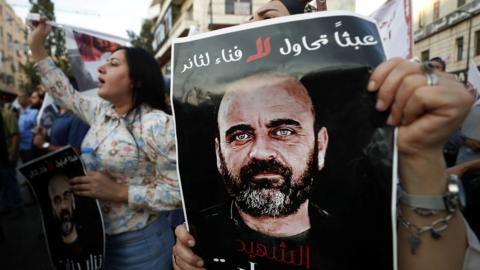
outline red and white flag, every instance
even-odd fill
[[[408,59],[413,56],[412,18],[411,0],[388,0],[378,9],[369,16],[373,18],[377,21],[387,55],[387,58],[400,57]]]
[[[98,85],[98,68],[107,61],[112,52],[122,46],[126,46],[128,42],[126,39],[103,33],[71,26],[61,25],[65,32],[66,46],[69,60],[77,83],[78,89],[80,92],[96,89]]]

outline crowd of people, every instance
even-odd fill
[[[68,184],[75,195],[98,199],[101,205],[106,233],[106,269],[177,269],[194,270],[204,269],[205,261],[193,252],[196,240],[179,221],[182,217],[180,190],[176,167],[175,127],[165,100],[166,91],[160,69],[154,58],[142,49],[127,47],[118,48],[98,70],[100,83],[97,97],[79,95],[68,79],[48,55],[43,43],[52,29],[44,16],[29,36],[29,43],[33,59],[42,84],[29,95],[18,96],[18,107],[7,104],[3,105],[0,121],[0,212],[13,211],[22,205],[15,169],[18,163],[17,153],[23,163],[66,145],[71,145],[79,150],[86,148],[92,149],[97,164],[84,176],[71,179]],[[470,89],[445,72],[446,64],[440,57],[423,64],[396,58],[387,61],[378,66],[369,79],[368,90],[377,93],[376,109],[381,112],[390,111],[387,123],[398,128],[397,140],[400,184],[404,199],[399,201],[398,244],[399,269],[478,269],[480,265],[479,223],[475,223],[475,215],[461,212],[462,205],[453,205],[451,210],[415,206],[415,196],[426,198],[442,198],[453,179],[449,174],[464,175],[463,183],[473,191],[480,174],[480,161],[479,106],[471,107],[479,96],[474,89]],[[251,21],[303,13],[307,1],[291,0],[272,0],[253,13]],[[39,111],[46,89],[59,107],[59,115],[49,128],[38,126]],[[438,222],[445,226],[440,230],[435,227]],[[471,193],[470,198],[478,197],[478,193]],[[304,98],[307,108],[310,101]],[[224,119],[219,117],[219,127]]]

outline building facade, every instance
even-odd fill
[[[19,17],[15,13],[11,7],[7,4],[5,0],[0,0],[0,94],[5,95],[15,95],[21,92],[21,87],[26,81],[26,77],[20,67],[20,63],[24,64],[28,61],[27,27]]]
[[[478,66],[480,62],[480,0],[424,0],[422,5],[417,8],[414,12],[413,28],[414,30],[415,56],[424,61],[437,56],[443,58],[447,63],[447,71],[458,75],[460,80],[465,80],[469,63],[473,62]]]
[[[156,6],[159,13],[154,19],[155,21],[153,46],[156,50],[155,58],[157,59],[161,66],[166,68],[165,72],[168,77],[169,71],[169,64],[171,55],[171,43],[174,38],[186,36],[191,32],[205,32],[230,26],[239,24],[248,19],[252,12],[270,0],[154,0],[151,6]]]

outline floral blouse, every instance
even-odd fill
[[[160,210],[170,210],[180,207],[181,201],[176,169],[176,154],[174,126],[172,117],[160,110],[153,109],[146,105],[142,105],[137,110],[125,115],[118,115],[114,109],[112,104],[96,96],[80,95],[70,84],[68,80],[61,70],[55,66],[51,58],[47,58],[38,62],[35,66],[48,93],[52,95],[58,104],[71,111],[91,126],[82,144],[82,148],[88,147],[93,149],[94,165],[87,169],[103,172],[120,182],[128,185],[128,203],[120,203],[104,201],[100,201],[105,225],[106,233],[110,235],[141,229],[156,218]]]

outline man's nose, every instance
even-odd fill
[[[69,207],[69,201],[67,200],[62,200],[60,206],[62,210],[65,209],[67,209],[68,211]]]
[[[260,160],[269,160],[274,159],[277,157],[277,153],[269,139],[268,136],[257,136],[253,144],[249,154],[249,158],[252,159],[254,158]]]

